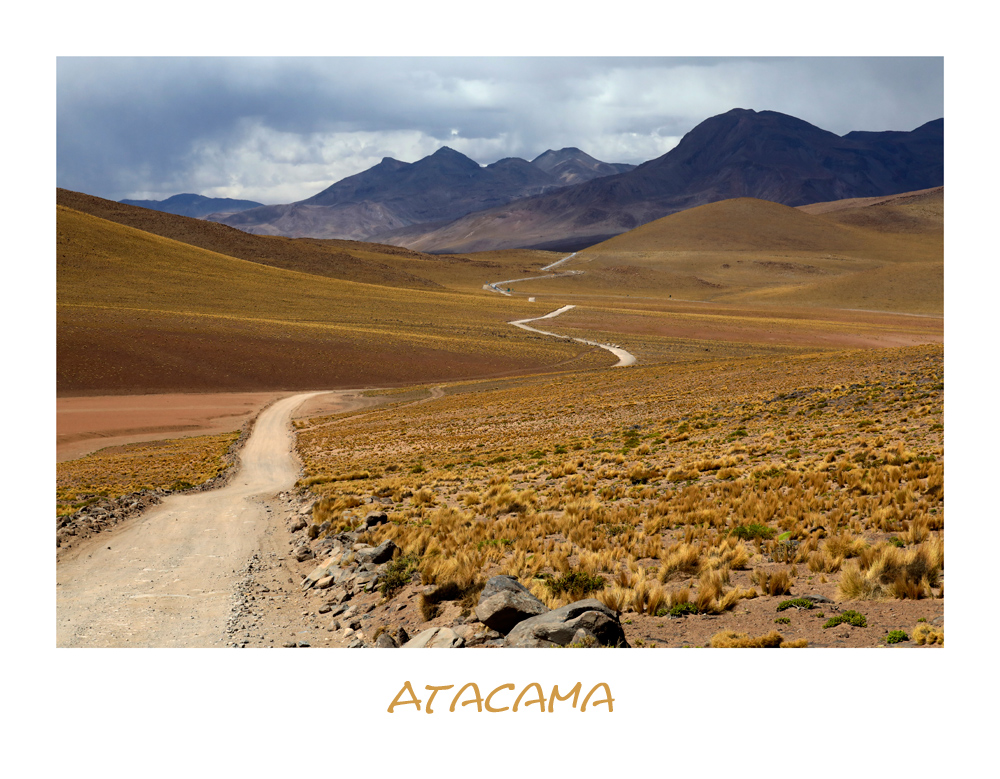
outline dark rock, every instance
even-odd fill
[[[592,634],[601,646],[613,646],[629,647],[616,613],[596,599],[585,599],[525,620],[517,624],[507,636],[504,642],[504,647],[541,647],[566,646],[572,642],[578,630],[582,628]]]
[[[509,576],[494,576],[486,583],[475,611],[477,618],[488,627],[503,634],[509,633],[516,625],[524,620],[546,613],[547,607],[514,578]]]
[[[306,560],[314,558],[315,554],[309,546],[301,546],[295,551],[294,555],[297,561],[302,562]]]
[[[377,547],[371,547],[359,550],[355,554],[355,559],[360,563],[371,563],[378,564],[391,561],[395,553],[399,548],[392,540],[388,540]]]
[[[374,642],[374,648],[399,648],[392,637],[387,632],[382,632]]]
[[[343,586],[338,586],[331,589],[327,597],[327,602],[331,605],[337,605],[342,604],[351,599],[351,593]]]
[[[388,515],[384,512],[373,511],[366,515],[363,524],[366,529],[370,529],[388,522]]]

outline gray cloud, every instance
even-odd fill
[[[839,134],[854,130],[910,129],[943,115],[943,60],[939,58],[362,58],[58,58],[57,62],[57,185],[110,198],[165,197],[185,190],[218,196],[246,197],[270,203],[301,199],[388,156],[412,162],[446,144],[485,164],[507,156],[534,157],[549,148],[576,146],[605,161],[638,163],[665,153],[698,122],[734,107],[783,111]]]

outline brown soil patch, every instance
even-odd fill
[[[291,393],[265,392],[256,393],[166,394],[127,396],[64,397],[57,399],[57,463],[71,460],[105,447],[193,435],[213,434],[237,430],[270,401]]]

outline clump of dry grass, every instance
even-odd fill
[[[786,642],[781,634],[776,631],[760,636],[752,637],[745,633],[740,633],[730,630],[724,630],[712,636],[710,643],[711,648],[799,648],[807,646],[807,641],[803,639],[791,642]]]
[[[840,600],[872,600],[896,598],[920,599],[933,596],[932,588],[938,586],[943,565],[943,542],[936,538],[914,548],[902,549],[889,545],[882,545],[868,550],[855,561],[845,566],[838,584],[837,595]]]
[[[667,550],[663,558],[659,574],[660,581],[665,583],[671,579],[696,575],[701,568],[701,552],[699,548],[689,543],[682,543],[674,545]]]
[[[761,588],[764,594],[774,596],[790,594],[793,579],[788,569],[783,569],[775,571],[766,571],[762,569],[758,569],[753,572],[751,579],[754,583]]]
[[[943,629],[935,628],[926,623],[918,623],[911,633],[912,640],[918,645],[944,645],[944,633]]]

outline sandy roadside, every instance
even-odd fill
[[[240,470],[227,487],[216,491],[173,496],[138,519],[87,540],[60,561],[57,572],[57,646],[195,646],[206,647],[227,645],[226,626],[232,612],[236,587],[253,559],[263,559],[268,566],[279,567],[282,561],[280,533],[283,529],[274,495],[292,486],[300,469],[293,452],[289,420],[296,408],[313,395],[301,394],[280,399],[261,414],[241,456]]]

